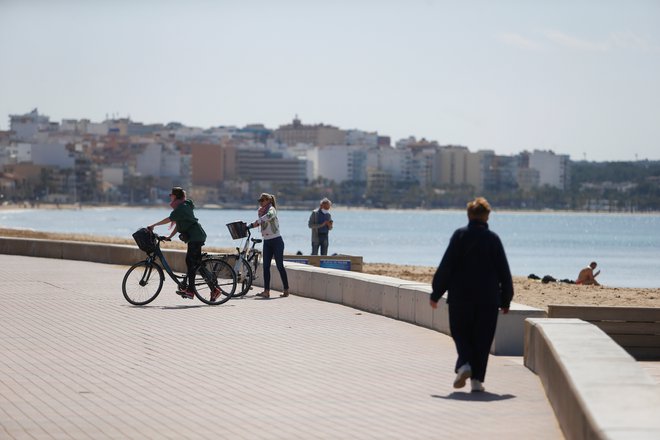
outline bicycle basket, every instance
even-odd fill
[[[156,249],[156,238],[153,232],[146,228],[141,228],[132,235],[139,249],[147,253],[153,253]]]
[[[241,221],[238,221],[230,223],[226,225],[231,235],[232,239],[238,239],[247,237],[248,228],[245,222]]]

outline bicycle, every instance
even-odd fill
[[[233,239],[245,238],[243,245],[236,248],[237,254],[225,254],[221,257],[230,264],[236,273],[237,277],[237,283],[241,289],[234,293],[233,297],[240,297],[245,295],[250,289],[255,279],[257,279],[257,271],[261,254],[261,251],[255,248],[256,244],[261,243],[262,239],[251,238],[250,230],[244,222],[234,222],[226,225]]]
[[[134,237],[140,248],[148,254],[146,259],[136,263],[127,270],[122,282],[122,291],[125,299],[131,304],[141,306],[152,302],[158,295],[162,289],[164,280],[165,279],[163,269],[177,285],[180,290],[186,282],[187,274],[175,275],[160,248],[160,242],[170,240],[163,236],[158,236],[145,229],[135,233]],[[207,254],[202,254],[202,260],[195,270],[195,295],[201,301],[209,305],[216,305],[223,304],[231,298],[236,290],[237,284],[236,274],[230,265],[221,259],[213,257]],[[136,237],[138,233],[142,234],[141,238]]]

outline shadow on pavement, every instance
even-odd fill
[[[487,392],[479,392],[475,393],[467,392],[453,392],[446,396],[436,395],[431,395],[431,397],[451,400],[470,401],[479,401],[483,402],[494,401],[508,400],[516,397],[515,395],[507,394],[500,395],[500,394],[491,393],[486,391]]]
[[[192,305],[186,305],[164,306],[153,306],[147,305],[141,306],[127,305],[124,306],[137,309],[149,310],[151,309],[170,310],[195,309],[205,307],[217,307],[212,305],[200,304],[196,304]],[[217,306],[230,307],[235,307],[235,305],[227,304],[221,304]]]

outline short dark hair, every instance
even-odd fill
[[[173,187],[170,193],[176,197],[176,199],[181,199],[185,198],[185,191],[180,187]]]

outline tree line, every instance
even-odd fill
[[[660,161],[612,162],[592,162],[580,161],[570,163],[570,187],[566,190],[548,186],[537,187],[526,191],[520,189],[498,190],[485,189],[480,194],[470,185],[455,186],[425,187],[413,182],[384,182],[377,188],[370,188],[366,182],[349,181],[338,183],[319,178],[301,189],[283,185],[270,189],[284,200],[294,203],[298,201],[319,199],[328,195],[336,203],[346,206],[359,206],[381,208],[464,208],[467,201],[477,196],[485,196],[495,206],[501,209],[531,209],[584,210],[622,212],[660,211]]]

